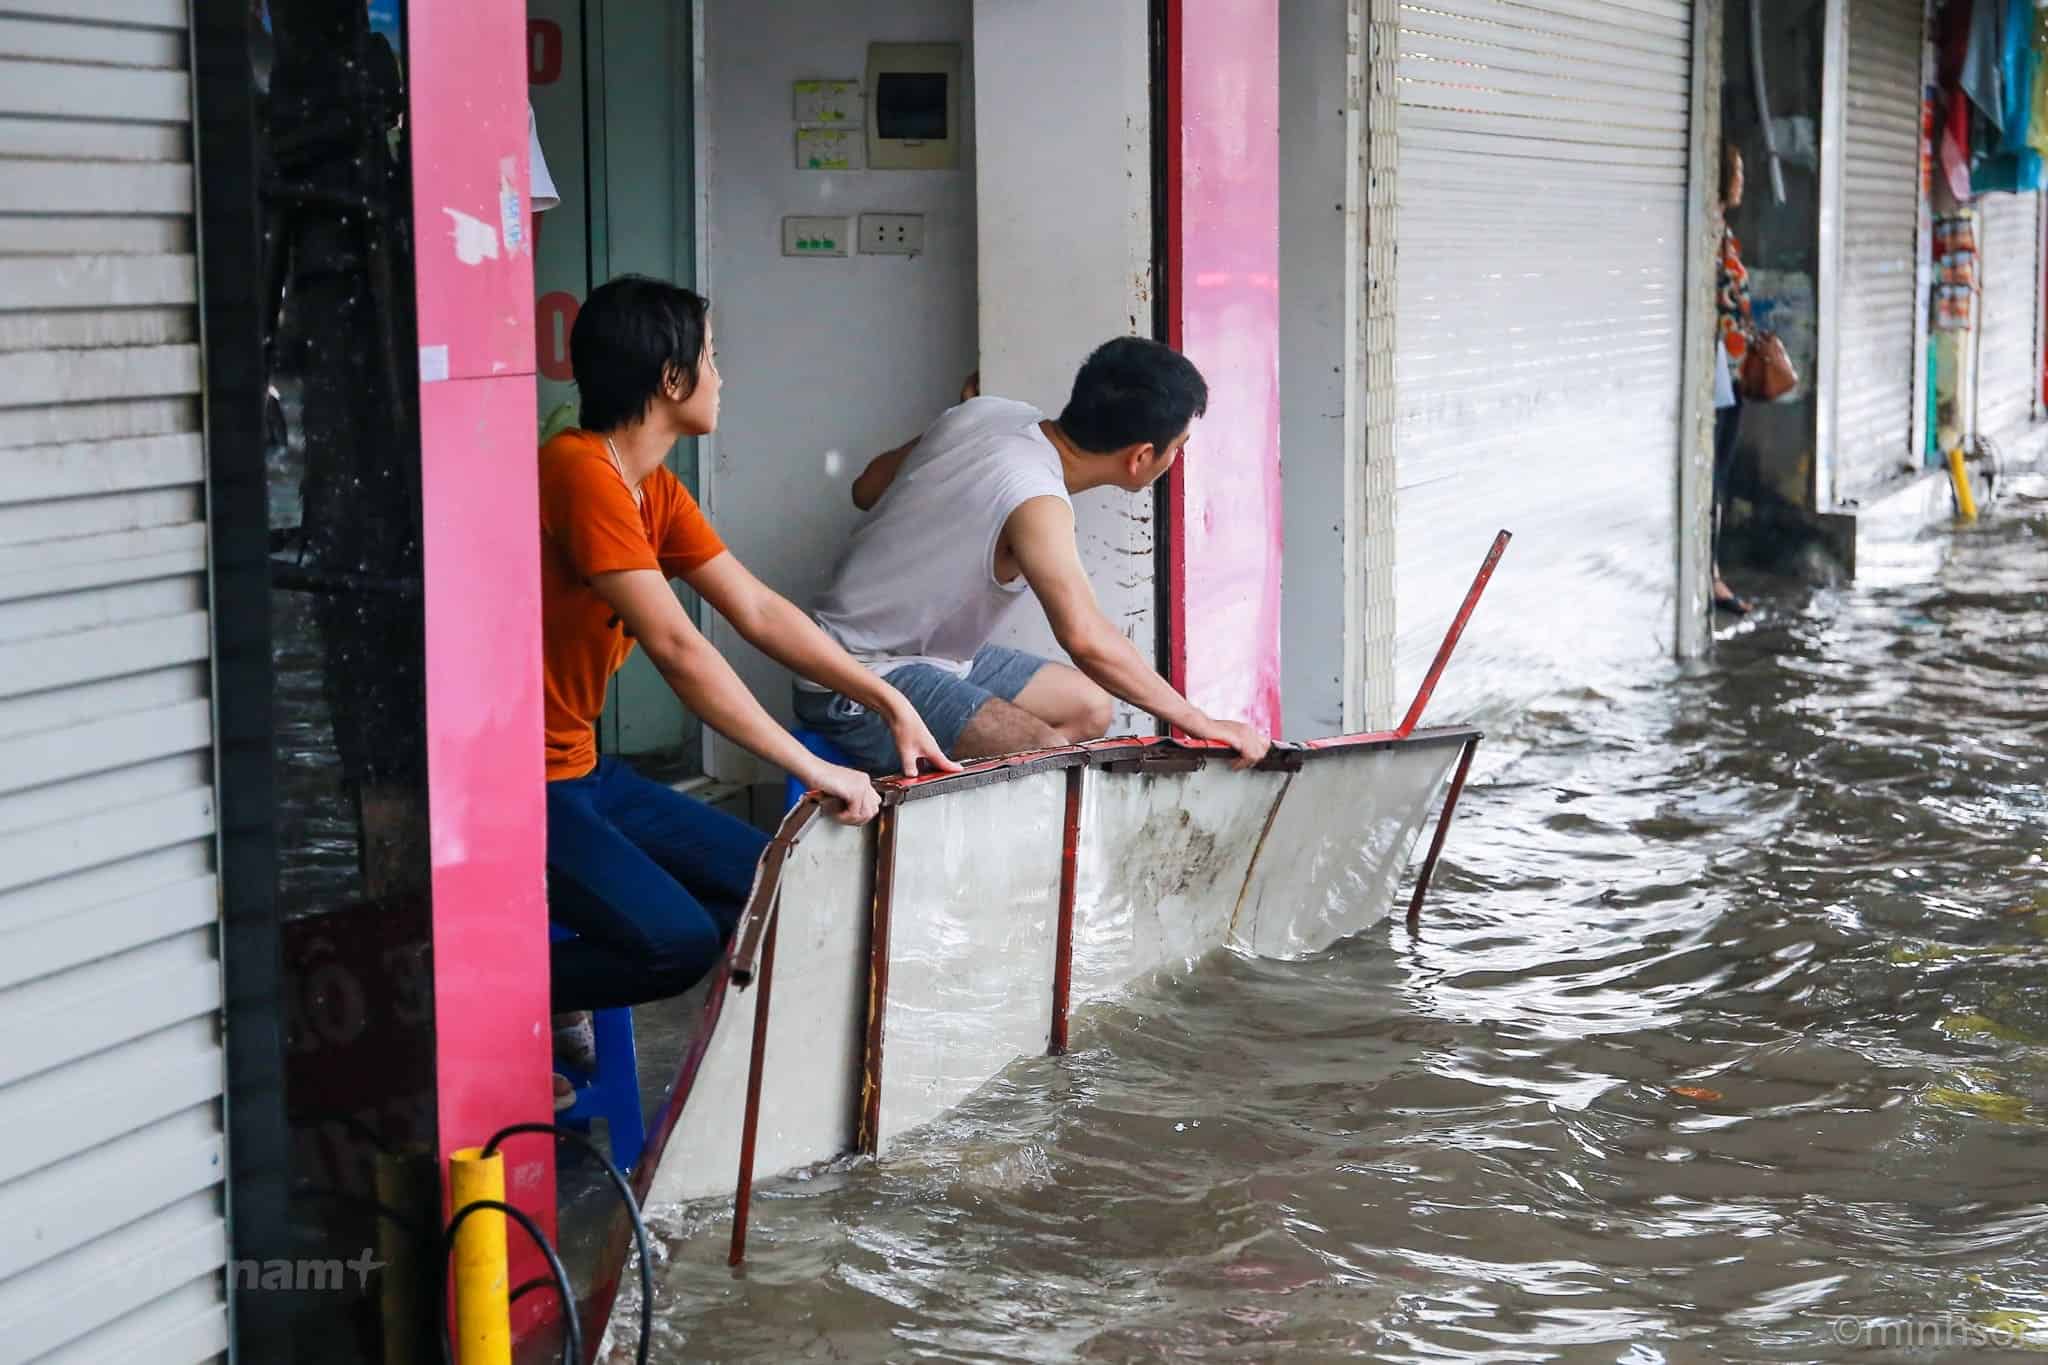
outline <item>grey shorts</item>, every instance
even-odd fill
[[[942,748],[951,756],[969,720],[991,696],[1012,702],[1047,661],[1023,651],[993,645],[980,648],[964,678],[927,664],[909,664],[891,670],[883,677],[912,703]],[[901,774],[901,760],[886,720],[861,704],[836,693],[823,693],[797,688],[793,706],[801,724],[828,739],[864,770],[877,775]]]

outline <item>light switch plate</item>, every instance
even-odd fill
[[[865,154],[864,134],[859,129],[825,128],[799,128],[795,134],[795,165],[798,170],[821,171],[857,171],[863,169]]]
[[[864,254],[897,254],[915,256],[925,251],[925,219],[923,214],[889,214],[865,213],[860,216],[860,251]]]
[[[782,219],[782,255],[796,257],[849,257],[853,251],[852,222],[848,217],[787,216]]]
[[[862,126],[864,109],[861,85],[857,79],[801,80],[793,83],[793,114],[797,126],[804,128],[825,127],[858,128]]]

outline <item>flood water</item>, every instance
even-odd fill
[[[1494,727],[1417,936],[1395,921],[1307,962],[1215,958],[1081,1017],[1072,1056],[1024,1061],[886,1163],[855,1162],[761,1190],[744,1275],[724,1267],[727,1210],[711,1208],[667,1228],[657,1360],[1820,1360],[1960,1357],[1978,1347],[2048,1348],[2048,635],[2048,488],[2013,492],[1991,523],[1900,551],[1849,588],[1766,585],[1759,615],[1725,633],[1710,664],[1552,698]],[[629,1359],[635,1327],[621,1323],[615,1359]]]

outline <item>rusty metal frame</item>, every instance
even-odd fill
[[[869,946],[869,1000],[856,1150],[872,1155],[877,1149],[898,806],[1058,769],[1069,773],[1050,1052],[1059,1053],[1066,1047],[1073,905],[1083,770],[1092,767],[1121,776],[1193,771],[1232,752],[1226,744],[1178,738],[1128,737],[1009,755],[969,765],[961,772],[879,781],[882,809],[877,819]],[[634,1198],[644,1201],[719,1023],[727,991],[759,984],[747,1111],[730,1264],[743,1260],[773,963],[773,945],[780,906],[781,872],[789,854],[822,812],[822,797],[811,792],[788,812],[763,854],[727,956],[708,985],[701,1024],[646,1142],[633,1182]],[[1417,724],[1511,536],[1504,530],[1497,536],[1405,717],[1394,730],[1343,735],[1301,744],[1276,743],[1255,770],[1294,773],[1311,760],[1331,753],[1457,743],[1464,746],[1408,915],[1414,925],[1481,733],[1467,725],[1418,729]],[[630,1223],[621,1215],[610,1229],[583,1315],[586,1342],[599,1343],[624,1272],[631,1238]]]
[[[877,818],[869,941],[868,1002],[855,1150],[872,1155],[878,1152],[889,964],[890,927],[893,909],[894,871],[899,816],[893,807],[885,807]]]
[[[1419,926],[1421,910],[1435,869],[1443,849],[1456,807],[1463,790],[1480,737],[1475,734],[1467,740],[1447,791],[1446,798],[1406,915],[1407,925],[1412,931]]]
[[[752,1042],[735,1191],[734,1220],[728,1259],[729,1266],[738,1266],[744,1259],[749,1217],[769,1019],[779,915],[771,915],[768,920],[759,973],[752,1034]]]
[[[1062,841],[1061,876],[1056,926],[1051,1020],[1048,1043],[1048,1055],[1063,1055],[1068,1049],[1068,1021],[1071,990],[1073,935],[1078,873],[1078,858],[1085,769],[1077,767],[1067,770],[1065,808]]]

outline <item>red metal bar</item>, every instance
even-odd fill
[[[1184,33],[1183,0],[1163,0],[1163,125],[1153,130],[1154,143],[1163,153],[1162,179],[1164,260],[1154,263],[1165,287],[1165,343],[1176,350],[1183,349],[1184,254],[1183,233],[1182,57]],[[1163,534],[1166,538],[1168,589],[1166,660],[1169,680],[1176,688],[1186,689],[1188,676],[1186,598],[1185,468],[1178,460],[1166,475]]]
[[[877,817],[876,852],[870,921],[868,1010],[860,1104],[857,1129],[857,1151],[872,1155],[878,1152],[885,1012],[888,983],[890,923],[893,899],[893,872],[899,810],[885,806]]]
[[[1403,739],[1414,730],[1483,592],[1511,539],[1511,533],[1504,529],[1498,533],[1442,643],[1420,688],[1403,720],[1393,733]]]
[[[817,793],[808,793],[788,813],[758,862],[748,900],[734,929],[728,961],[731,981],[743,989],[751,983],[769,917],[778,912],[781,871],[787,856],[821,812],[821,801]]]
[[[1063,1055],[1068,1049],[1068,1022],[1071,981],[1073,931],[1084,768],[1068,769],[1055,954],[1051,1025],[1048,1051],[1050,1055]]]
[[[764,937],[761,961],[755,980],[757,988],[750,1060],[734,1206],[734,1221],[727,1264],[737,1267],[744,1261],[749,1215],[772,988],[772,982],[779,917],[778,913],[769,917]]]
[[[1407,924],[1412,930],[1418,926],[1422,906],[1436,866],[1445,843],[1455,809],[1462,792],[1478,742],[1475,737],[1466,743],[1448,790],[1444,806],[1407,912]]]

